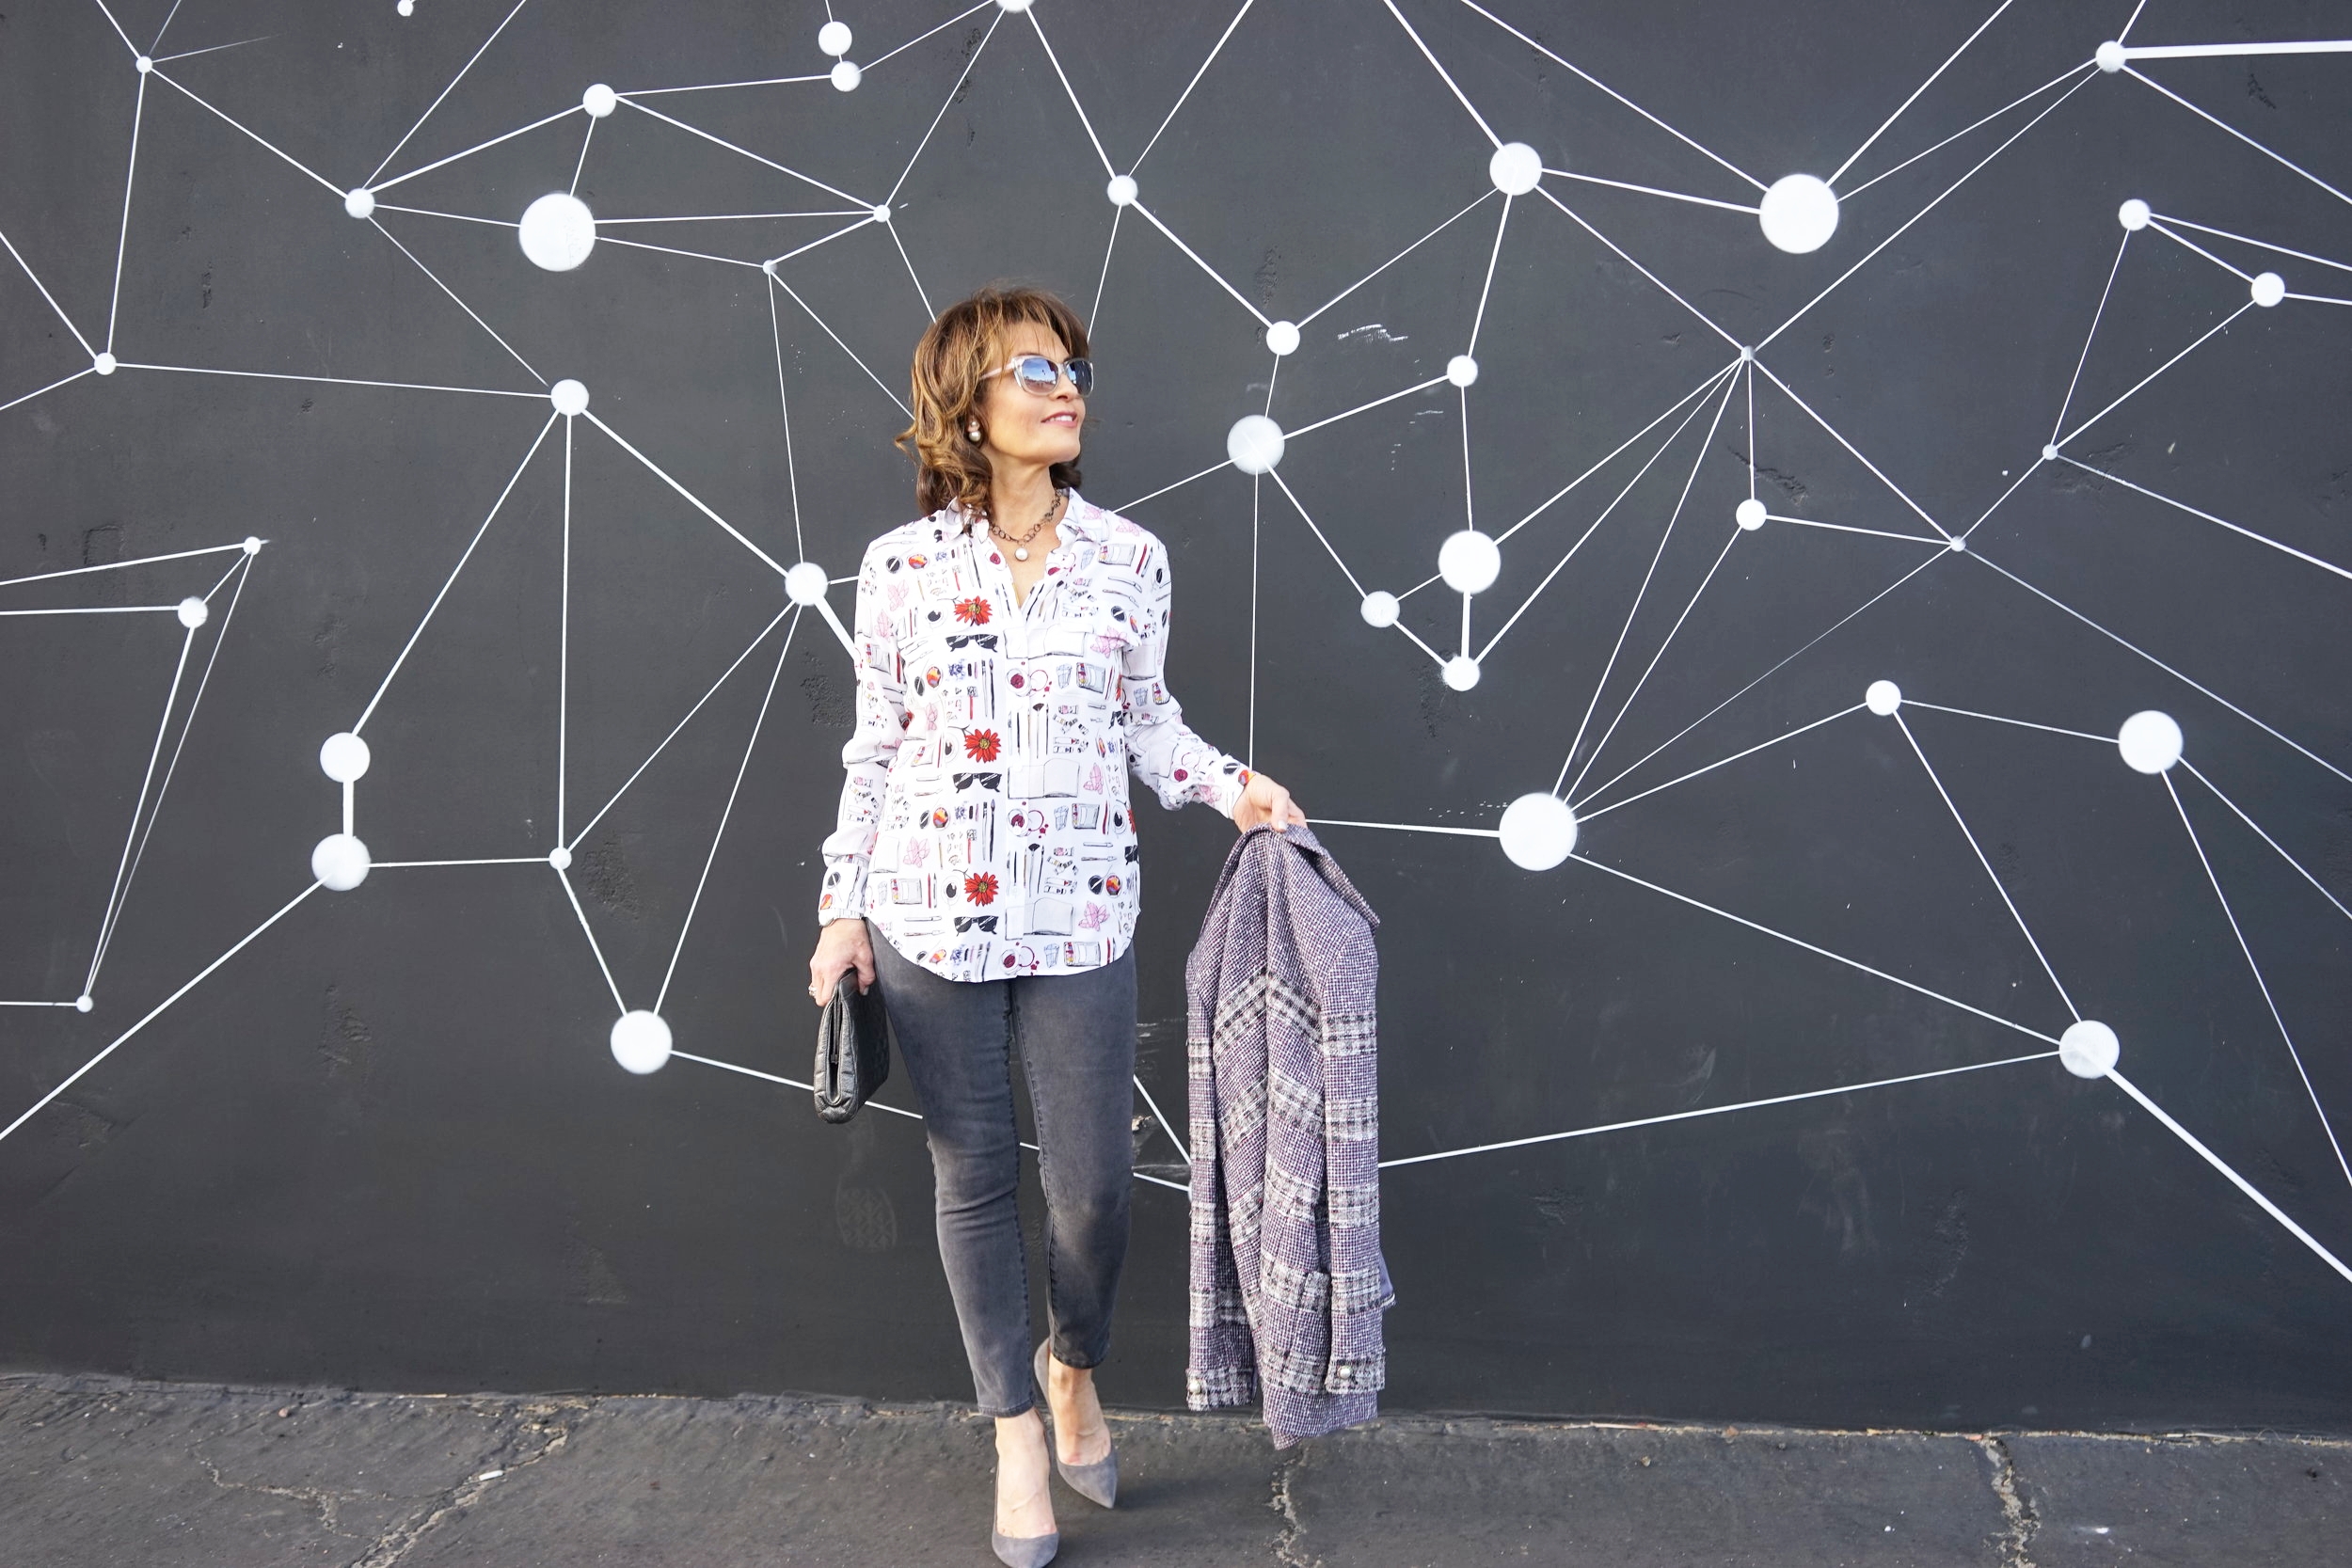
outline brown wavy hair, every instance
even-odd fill
[[[1003,361],[1003,345],[1011,328],[1027,324],[1055,332],[1072,356],[1089,356],[1089,337],[1084,324],[1067,303],[1047,291],[1023,285],[993,284],[942,311],[926,329],[914,349],[912,365],[913,422],[893,442],[916,461],[916,502],[926,516],[956,503],[972,516],[987,515],[992,470],[985,452],[963,434],[962,424],[979,409],[983,373]],[[1052,483],[1075,490],[1082,480],[1075,461],[1052,465]]]

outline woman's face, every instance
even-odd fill
[[[1041,395],[1024,390],[1016,374],[1007,372],[983,381],[979,415],[983,429],[983,448],[993,460],[997,456],[1041,464],[1072,462],[1079,456],[1085,404],[1065,373],[1059,376],[1051,394]],[[1037,325],[1020,324],[1009,330],[990,368],[1004,365],[1022,355],[1039,354],[1059,365],[1070,354],[1055,331]]]

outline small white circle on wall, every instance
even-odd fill
[[[585,89],[582,99],[582,108],[591,118],[602,119],[614,112],[618,102],[618,95],[609,85],[598,83]]]
[[[356,219],[366,219],[372,216],[376,204],[373,193],[365,187],[356,187],[345,194],[343,204],[347,214]]]
[[[1448,362],[1445,372],[1447,380],[1458,388],[1466,388],[1476,381],[1479,372],[1478,362],[1471,356],[1465,354],[1452,357]]]
[[[1467,690],[1476,686],[1481,674],[1480,665],[1476,659],[1465,655],[1448,660],[1442,669],[1442,678],[1448,687],[1456,690]]]
[[[820,27],[818,37],[818,47],[823,54],[836,58],[846,55],[852,43],[852,32],[848,24],[837,20],[828,22]]]
[[[1740,502],[1735,509],[1735,521],[1740,529],[1752,531],[1761,528],[1768,518],[1768,508],[1759,499],[1750,498]]]
[[[181,600],[176,609],[176,617],[185,628],[192,630],[201,627],[209,620],[209,607],[203,598],[193,596]]]
[[[839,92],[851,92],[860,85],[862,78],[861,69],[854,63],[845,59],[836,62],[829,73],[831,83]]]
[[[1870,683],[1866,691],[1865,704],[1870,712],[1882,717],[1894,715],[1901,705],[1902,695],[1899,687],[1891,680],[1882,679]]]
[[[2145,229],[2151,220],[2152,210],[2146,201],[2137,198],[2131,198],[2122,203],[2118,212],[2118,219],[2123,229],[2129,231],[2136,231]]]
[[[1130,175],[1121,174],[1114,177],[1106,183],[1105,192],[1108,200],[1114,205],[1122,207],[1136,202],[1138,198],[1139,188],[1135,179]]]
[[[551,404],[557,413],[569,417],[577,416],[584,412],[590,403],[590,394],[584,384],[576,379],[564,378],[558,381],[550,388],[549,394]]]
[[[1375,591],[1365,595],[1359,607],[1362,619],[1373,627],[1385,628],[1394,626],[1399,618],[1400,603],[1396,595],[1385,591]]]
[[[1265,340],[1268,349],[1277,356],[1286,356],[1295,351],[1300,343],[1301,336],[1296,325],[1287,321],[1276,321],[1265,331]]]
[[[2256,306],[2266,309],[2275,307],[2285,298],[2287,290],[2282,276],[2273,272],[2265,272],[2257,276],[2252,281],[2250,288],[2251,299]]]

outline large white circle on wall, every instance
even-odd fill
[[[322,745],[319,755],[320,766],[326,776],[337,783],[352,783],[366,775],[372,761],[371,750],[363,738],[353,732],[341,732],[329,736]]]
[[[1838,225],[1839,212],[1837,198],[1826,182],[1812,175],[1793,174],[1782,178],[1769,188],[1760,204],[1759,221],[1766,239],[1778,249],[1792,254],[1806,254],[1820,249],[1833,236]]]
[[[315,880],[332,891],[342,892],[354,890],[366,879],[372,865],[370,852],[362,841],[350,833],[335,833],[320,841],[313,850],[310,864]]]
[[[1300,346],[1301,335],[1297,326],[1289,321],[1278,321],[1271,324],[1264,334],[1267,348],[1277,356],[1288,356]]]
[[[615,90],[608,85],[599,83],[591,86],[583,91],[581,107],[591,118],[600,119],[610,116],[617,107],[618,96]]]
[[[1506,807],[1499,826],[1501,846],[1506,857],[1518,865],[1530,870],[1546,870],[1557,866],[1572,853],[1578,837],[1578,821],[1568,805],[1551,793],[1540,792],[1522,795]]]
[[[2059,1053],[2061,1064],[2073,1074],[2089,1080],[2102,1077],[2116,1065],[2120,1055],[2120,1044],[2117,1035],[2108,1025],[2093,1021],[2079,1021],[2065,1030],[2060,1037]]]
[[[1500,549],[1493,538],[1479,531],[1466,529],[1454,533],[1445,540],[1438,554],[1438,572],[1448,587],[1464,594],[1481,594],[1493,584],[1500,571]]]
[[[1543,172],[1542,158],[1532,146],[1521,142],[1511,142],[1499,147],[1490,157],[1489,177],[1496,188],[1508,196],[1525,195],[1534,189]]]
[[[1902,694],[1899,686],[1891,680],[1880,679],[1870,683],[1866,689],[1865,704],[1870,712],[1881,717],[1890,716],[1896,713],[1901,705]]]
[[[785,584],[788,597],[794,604],[812,605],[825,598],[830,583],[825,569],[818,563],[804,561],[796,563],[785,573]]]
[[[1399,617],[1401,608],[1399,599],[1394,594],[1385,591],[1375,591],[1363,596],[1359,608],[1360,615],[1368,625],[1377,628],[1386,628],[1395,625]]]
[[[1481,667],[1478,660],[1467,655],[1458,655],[1445,662],[1441,672],[1442,678],[1448,687],[1458,691],[1467,691],[1477,685],[1481,675]]]
[[[834,19],[820,27],[818,38],[818,47],[823,54],[837,58],[846,55],[852,44],[853,36],[849,24]]]
[[[2180,760],[2185,741],[2177,721],[2160,711],[2149,710],[2131,715],[2120,729],[2118,742],[2124,762],[2135,770],[2151,775],[2165,773]]]
[[[1249,415],[1238,420],[1229,432],[1227,446],[1230,459],[1242,473],[1262,474],[1274,468],[1281,459],[1285,446],[1283,432],[1276,421],[1263,415]]]
[[[648,1074],[664,1067],[672,1054],[673,1043],[671,1031],[665,1021],[654,1012],[641,1009],[626,1012],[612,1027],[609,1045],[617,1063],[633,1074]]]
[[[590,209],[575,197],[560,192],[543,196],[527,207],[519,222],[518,238],[523,252],[533,264],[549,271],[570,271],[580,265],[592,251],[596,238],[596,223]]]

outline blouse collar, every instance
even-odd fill
[[[1073,488],[1057,530],[1061,539],[1099,545],[1108,535],[1104,520],[1108,515],[1087,500]],[[983,530],[973,527],[978,520],[976,515],[967,513],[960,502],[951,501],[944,511],[949,525],[960,532],[969,531],[976,543]]]

